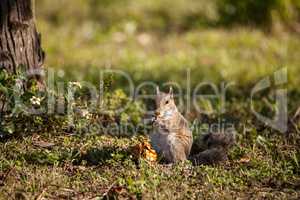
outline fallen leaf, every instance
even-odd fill
[[[237,162],[242,163],[246,163],[250,162],[250,158],[248,157],[244,157],[242,158]]]
[[[132,148],[132,152],[135,157],[138,158],[142,157],[143,158],[149,161],[153,162],[157,161],[157,154],[148,141],[144,141],[141,143],[136,145]]]

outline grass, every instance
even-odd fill
[[[37,4],[37,23],[42,35],[43,46],[47,54],[46,67],[54,69],[58,80],[69,81],[79,81],[84,80],[98,85],[100,71],[104,68],[120,69],[128,73],[136,85],[145,81],[153,81],[161,86],[168,81],[177,82],[181,88],[186,87],[186,70],[190,68],[191,76],[190,84],[193,89],[200,81],[210,81],[220,87],[222,82],[236,84],[228,89],[225,113],[197,114],[194,108],[186,115],[191,123],[197,118],[200,127],[225,120],[233,123],[238,133],[237,143],[230,152],[228,162],[215,166],[193,166],[188,162],[172,166],[144,161],[136,162],[129,148],[147,137],[147,133],[140,131],[133,137],[116,136],[96,130],[81,134],[72,134],[56,124],[60,119],[53,120],[51,124],[45,122],[39,123],[40,128],[34,127],[32,120],[26,120],[27,130],[21,124],[17,136],[0,142],[0,199],[100,199],[104,198],[164,199],[298,199],[300,195],[300,139],[299,135],[300,121],[299,117],[290,122],[286,134],[279,133],[258,120],[251,111],[250,92],[257,82],[285,66],[288,71],[288,83],[283,86],[288,89],[288,115],[291,120],[299,105],[300,59],[300,36],[291,32],[267,33],[255,28],[245,27],[229,28],[209,26],[205,21],[185,29],[184,20],[193,9],[210,19],[216,19],[212,4],[205,5],[206,10],[195,2],[182,9],[182,0],[174,1],[175,11],[168,10],[168,0],[156,4],[143,1],[136,4],[125,1],[123,8],[118,1],[104,1],[108,4],[102,8],[100,3],[92,16],[86,1],[76,1],[76,7],[65,1],[61,1],[64,6],[47,0]],[[275,86],[254,98],[257,110],[265,115],[271,115],[276,104],[273,97]],[[117,102],[127,98],[121,91],[128,89],[126,83],[121,78],[113,77],[109,84],[110,90],[118,89],[110,98]],[[113,116],[121,119],[133,118],[137,121],[144,117],[139,108],[151,108],[152,103],[141,101],[141,106],[133,105],[121,116]],[[218,101],[199,102],[204,109],[210,110],[220,105]],[[178,14],[180,19],[177,24],[173,24]],[[146,88],[144,92],[154,91]],[[212,92],[208,88],[203,92]],[[183,89],[184,94],[189,91]],[[184,103],[188,102],[183,98]]]
[[[103,197],[104,194],[127,198],[156,198],[160,199],[187,198],[233,198],[237,197],[252,198],[260,198],[297,199],[300,191],[298,189],[300,182],[298,175],[299,169],[293,160],[293,153],[297,153],[298,148],[280,137],[276,141],[282,140],[281,144],[273,145],[270,150],[259,146],[257,142],[245,144],[241,143],[231,151],[230,160],[222,165],[216,166],[193,166],[188,162],[172,166],[149,163],[143,160],[137,165],[131,155],[129,147],[138,143],[141,137],[127,138],[119,138],[111,136],[88,135],[78,136],[62,135],[55,137],[51,134],[29,136],[20,140],[11,140],[1,147],[1,175],[2,185],[0,189],[2,198],[9,198],[10,194],[17,196],[25,196],[30,199],[36,198],[41,195],[45,198],[65,198],[69,199],[76,198],[90,198]],[[50,148],[44,148],[37,146],[37,141],[46,141],[56,144]],[[241,159],[246,157],[250,159],[245,161]]]
[[[187,69],[191,70],[191,86],[194,88],[200,81],[209,81],[218,85],[222,82],[235,83],[237,87],[242,87],[250,90],[260,79],[270,75],[274,72],[285,67],[288,69],[289,86],[292,90],[297,87],[300,80],[299,77],[293,75],[299,73],[300,65],[299,67],[300,59],[299,50],[300,41],[298,36],[293,34],[285,33],[281,35],[270,35],[257,30],[252,30],[244,28],[230,30],[222,29],[213,29],[195,30],[180,34],[176,33],[171,33],[166,35],[162,35],[155,33],[137,33],[128,36],[126,33],[120,32],[95,36],[95,40],[91,44],[79,33],[75,32],[70,28],[66,35],[50,34],[49,39],[45,41],[45,48],[49,55],[47,61],[47,66],[51,68],[63,70],[65,74],[65,79],[74,80],[83,80],[95,83],[99,80],[100,69],[107,68],[120,69],[128,73],[136,86],[140,83],[150,80],[162,84],[172,80],[184,87],[186,84],[186,78]],[[139,41],[141,37],[149,38],[150,42],[144,45]],[[42,32],[49,33],[52,27],[41,27]],[[123,42],[116,41],[116,37],[125,37]],[[119,89],[120,82],[116,81],[114,87]],[[62,42],[57,43],[57,38],[60,38]],[[68,51],[68,49],[74,49],[74,51]]]

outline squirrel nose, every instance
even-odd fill
[[[155,111],[155,115],[158,116],[160,115],[160,112],[159,111]]]

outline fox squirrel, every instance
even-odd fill
[[[204,134],[193,142],[193,137],[187,121],[178,110],[174,100],[172,88],[170,88],[169,93],[160,92],[158,86],[156,89],[156,106],[155,117],[153,121],[154,126],[154,130],[150,135],[151,144],[156,152],[168,163],[175,163],[189,159],[194,165],[209,164],[214,164],[223,161],[227,159],[227,151],[235,142],[235,133],[210,133]],[[190,155],[193,144],[193,152],[195,149],[198,153],[194,155]]]

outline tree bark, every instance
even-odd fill
[[[41,47],[41,35],[37,31],[35,24],[34,10],[33,4],[31,0],[0,0],[0,70],[4,69],[11,73],[15,74],[19,68],[24,68],[27,72],[31,73],[33,70],[36,74],[36,70],[41,70],[44,62],[45,54]],[[42,76],[38,75],[34,75],[35,78],[37,78],[40,84],[44,85]]]

